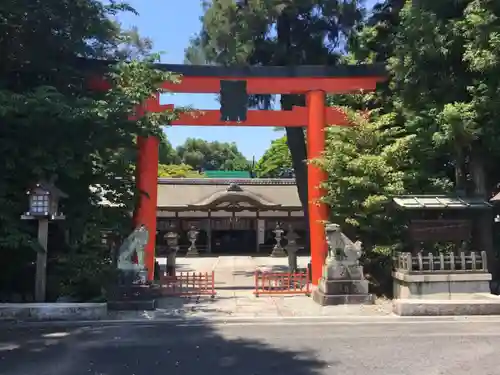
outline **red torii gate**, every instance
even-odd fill
[[[171,125],[194,126],[258,126],[307,127],[307,154],[309,160],[320,157],[325,147],[325,138],[324,129],[327,125],[348,126],[348,121],[342,110],[325,106],[325,93],[350,93],[358,91],[371,91],[375,89],[378,82],[384,80],[385,70],[381,65],[304,66],[292,67],[232,67],[156,64],[155,68],[182,75],[180,83],[165,82],[161,87],[175,93],[221,93],[221,82],[246,81],[246,94],[306,94],[306,107],[294,107],[292,111],[249,110],[244,121],[222,121],[219,110],[203,110],[182,114],[178,120],[173,121]],[[134,225],[144,224],[149,229],[149,241],[145,250],[145,259],[149,280],[153,279],[154,273],[157,208],[157,180],[159,156],[159,141],[156,137],[138,138],[137,187],[142,192],[134,216]],[[321,275],[322,267],[327,251],[323,222],[328,220],[328,210],[326,205],[318,201],[325,193],[319,186],[327,177],[324,171],[313,165],[308,165],[308,199],[312,281],[316,285]],[[172,109],[173,105],[161,105],[158,95],[145,103],[144,110],[154,112]],[[100,79],[93,82],[93,88],[106,89],[110,87]]]

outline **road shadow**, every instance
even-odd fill
[[[332,374],[334,363],[327,363],[315,357],[315,352],[296,344],[290,345],[290,339],[281,341],[271,337],[267,340],[265,327],[261,327],[261,332],[254,331],[259,327],[241,327],[213,326],[206,320],[197,320],[188,325],[181,325],[170,322],[135,324],[118,323],[114,324],[95,324],[80,326],[62,324],[45,326],[40,325],[0,327],[0,374],[5,375],[161,375],[169,374],[190,375],[200,374],[229,375],[274,375],[278,374],[297,375],[310,375],[324,373],[322,370],[328,367],[328,374]]]

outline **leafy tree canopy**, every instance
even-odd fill
[[[247,170],[249,163],[243,155],[238,149],[235,143],[228,143],[215,141],[211,142],[194,138],[188,138],[183,145],[177,147],[177,153],[182,163],[189,165],[195,170],[199,171],[206,170]]]
[[[388,0],[377,5],[371,16],[350,40],[350,55],[345,59],[352,62],[377,61],[387,63],[389,79],[376,93],[330,97],[331,104],[347,105],[352,108],[373,110],[368,122],[355,121],[356,128],[329,135],[323,165],[331,175],[327,185],[333,220],[355,230],[369,249],[403,242],[398,230],[398,218],[387,217],[383,203],[397,192],[388,190],[397,187],[396,191],[417,194],[444,192],[477,195],[488,199],[495,190],[500,177],[498,173],[498,101],[500,58],[497,40],[500,33],[500,6],[494,1],[428,1],[410,2]],[[345,152],[351,149],[353,140],[366,136],[366,128],[373,130],[370,136],[377,138],[377,147],[359,147],[354,155]],[[480,233],[477,239],[483,248],[491,250],[491,222],[486,220],[477,226]],[[495,257],[490,253],[492,272],[498,273]],[[381,180],[375,175],[381,171],[390,174]],[[366,167],[367,160],[374,163]],[[344,139],[345,132],[351,133]]]
[[[362,17],[364,10],[358,6],[358,1],[330,0],[273,1],[251,0],[244,1],[222,0],[203,1],[204,11],[202,18],[202,29],[186,50],[186,60],[199,64],[203,59],[206,63],[222,65],[276,65],[281,66],[305,64],[312,65],[334,64],[339,60],[340,52],[344,50],[345,40],[351,36]],[[303,128],[286,128],[287,141],[292,157],[292,164],[296,176],[299,195],[307,217],[307,177],[305,161],[307,157]],[[305,101],[302,96],[281,95],[281,109],[290,110],[293,105],[304,105]],[[251,97],[251,104],[258,107],[269,107],[273,97],[261,95]]]
[[[30,262],[35,253],[25,250],[38,248],[33,225],[20,220],[20,214],[27,209],[26,189],[42,178],[58,177],[56,184],[70,196],[61,206],[68,219],[51,227],[53,231],[68,234],[54,246],[61,252],[56,259],[57,263],[84,254],[83,249],[91,249],[100,242],[101,231],[106,228],[128,231],[129,214],[134,204],[131,162],[136,149],[135,140],[137,135],[161,135],[161,125],[167,124],[175,117],[175,113],[149,113],[137,120],[129,119],[137,105],[158,91],[159,82],[177,79],[169,73],[157,71],[149,64],[157,58],[148,54],[149,47],[141,42],[137,32],[123,30],[112,20],[116,14],[123,11],[134,12],[128,5],[112,1],[108,5],[95,0],[65,1],[48,0],[43,2],[8,2],[0,8],[0,78],[0,171],[0,204],[3,208],[0,217],[0,250],[13,273],[19,272],[20,263],[14,261],[23,257]],[[104,94],[88,91],[86,85],[86,73],[79,58],[112,58],[120,62],[109,71],[108,77],[113,88]],[[108,200],[122,208],[105,213],[99,204],[101,198],[91,186],[102,186]],[[106,262],[102,254],[93,252],[93,270],[98,273]],[[92,280],[94,275],[86,274],[83,279]],[[6,273],[3,277],[7,280],[10,274]],[[72,276],[59,274],[63,278]]]
[[[191,166],[184,164],[171,164],[169,165],[159,164],[158,177],[182,178],[202,178],[203,174],[199,172],[194,170]]]
[[[292,161],[290,151],[287,144],[286,135],[276,140],[272,141],[269,148],[255,166],[255,170],[257,177],[264,178],[276,178],[286,176],[288,176],[286,172],[292,169]]]

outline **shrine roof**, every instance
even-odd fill
[[[395,197],[391,200],[400,208],[407,209],[439,209],[443,210],[456,209],[488,209],[492,207],[492,205],[480,197],[464,197],[444,195],[417,195],[411,196],[403,196]]]
[[[215,204],[225,200],[235,201],[240,197],[244,202],[252,201],[258,206],[276,209],[284,209],[301,210],[302,206],[297,191],[294,179],[220,179],[200,178],[196,179],[188,178],[158,178],[158,208],[163,209],[187,209],[206,208],[211,202]],[[230,188],[237,185],[238,189]]]
[[[294,178],[234,178],[230,177],[226,178],[164,178],[159,177],[158,180],[158,184],[172,185],[228,185],[232,183],[235,183],[239,185],[291,185],[295,186],[296,183]]]

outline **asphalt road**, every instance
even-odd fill
[[[315,374],[370,375],[466,375],[474,374],[487,375],[500,374],[500,322],[428,322],[420,321],[400,323],[388,322],[344,322],[298,321],[276,323],[257,322],[184,325],[170,322],[75,325],[0,325],[0,375],[171,375],[175,374],[196,375],[311,375]]]

